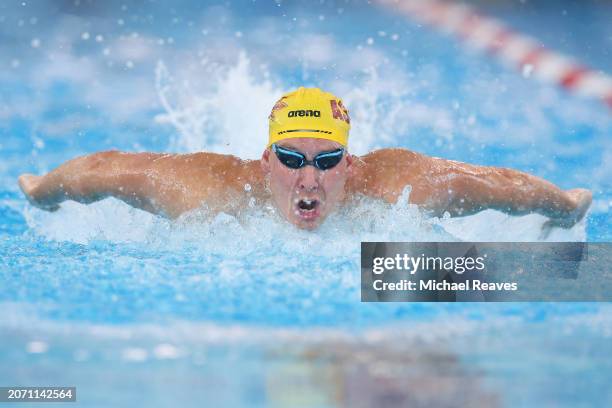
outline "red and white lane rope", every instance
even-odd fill
[[[569,57],[545,48],[533,38],[513,31],[499,20],[481,15],[473,8],[465,4],[438,0],[376,0],[381,4],[394,9],[412,19],[432,26],[440,30],[463,40],[471,46],[488,52],[503,62],[517,68],[525,74],[547,82],[556,84],[569,91],[583,96],[600,99],[612,109],[612,77],[600,71],[594,71]]]

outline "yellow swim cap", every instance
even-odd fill
[[[350,126],[350,120],[347,109],[343,105],[341,99],[318,88],[307,88],[301,87],[295,91],[285,94],[276,102],[269,117],[269,135],[268,148],[271,144],[284,139],[305,137],[326,139],[334,141],[346,147],[348,142],[348,137]]]

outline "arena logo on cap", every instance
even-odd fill
[[[311,117],[309,116],[316,117],[320,117],[322,113],[318,110],[294,110],[296,111],[292,111],[288,112],[288,117],[297,117],[295,116],[304,117]]]

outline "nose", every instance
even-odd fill
[[[300,170],[300,174],[299,185],[300,190],[315,191],[319,188],[318,171],[314,166],[308,165]]]

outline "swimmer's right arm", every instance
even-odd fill
[[[164,172],[159,163],[173,155],[146,153],[124,153],[116,151],[106,151],[78,157],[67,162],[42,177],[26,173],[19,177],[19,185],[30,203],[43,210],[53,211],[59,208],[59,204],[66,200],[72,200],[82,203],[91,203],[111,196],[120,199],[134,207],[169,217],[176,217],[187,209],[181,184],[168,180],[169,172]]]

